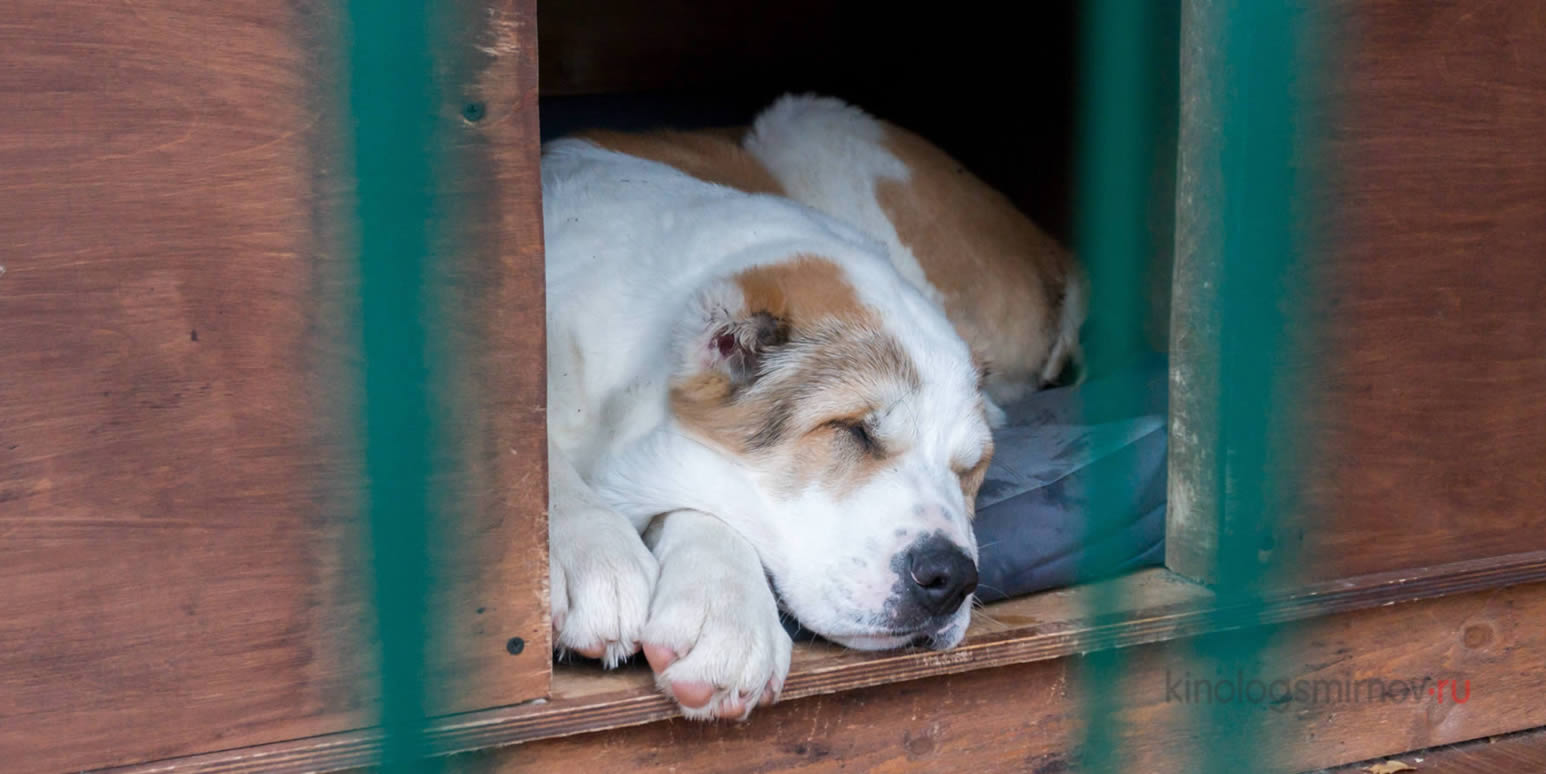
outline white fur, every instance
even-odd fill
[[[789,640],[778,626],[765,571],[783,602],[807,627],[854,648],[896,647],[912,637],[885,630],[882,611],[897,574],[887,562],[918,536],[938,531],[976,558],[969,512],[950,466],[973,462],[988,438],[969,354],[937,305],[900,274],[881,245],[849,226],[779,197],[748,195],[693,179],[669,167],[598,148],[582,140],[561,140],[544,149],[543,176],[548,281],[549,417],[552,463],[553,601],[559,648],[585,650],[604,642],[610,661],[634,651],[642,641],[670,646],[685,654],[666,675],[717,685],[716,702],[785,679]],[[909,448],[891,467],[845,500],[813,487],[793,497],[777,496],[774,472],[696,439],[670,412],[668,391],[673,374],[698,366],[714,314],[741,302],[728,278],[747,267],[782,262],[802,253],[831,259],[913,361],[924,388],[900,396],[880,421]],[[659,515],[686,510],[699,535],[673,533],[657,543],[652,565],[638,533]],[[931,634],[937,646],[950,647],[962,638],[971,606],[968,598],[947,626]],[[651,600],[641,627],[641,599]]]
[[[837,216],[883,242],[889,258],[900,274],[929,299],[939,304],[940,298],[911,249],[902,242],[892,222],[880,206],[874,187],[883,180],[907,180],[911,173],[905,163],[885,149],[883,125],[862,110],[834,98],[813,96],[785,96],[758,115],[743,147],[763,164],[793,199]]]
[[[761,162],[793,199],[850,223],[884,243],[887,256],[900,274],[937,306],[943,301],[913,251],[901,240],[892,221],[880,205],[875,186],[884,181],[906,181],[912,175],[909,167],[886,148],[884,125],[863,110],[835,98],[810,95],[788,95],[779,99],[758,116],[742,146]],[[1007,418],[1002,408],[990,398],[984,398],[990,427],[1001,427]],[[1073,329],[1077,347],[1077,320],[1082,320],[1082,305]]]
[[[780,622],[776,599],[759,571],[759,556],[749,542],[714,517],[693,511],[678,511],[662,516],[648,534],[652,549],[663,567],[645,635],[646,641],[669,648],[681,656],[657,676],[657,682],[667,692],[674,682],[706,683],[717,687],[709,703],[695,708],[684,708],[684,714],[697,720],[720,716],[723,704],[739,700],[748,715],[766,693],[775,696],[781,691],[791,658],[791,643]]]
[[[563,649],[581,651],[602,650],[604,663],[612,668],[636,652],[648,615],[658,569],[655,559],[641,543],[634,527],[598,498],[569,465],[569,457],[550,445],[550,559],[551,612],[556,641]],[[608,600],[607,605],[587,604],[587,600]]]

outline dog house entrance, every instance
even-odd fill
[[[1070,238],[1074,146],[1076,5],[1065,1],[1037,7],[1037,24],[1013,23],[989,15],[937,13],[924,20],[878,3],[763,3],[732,7],[694,0],[644,5],[613,0],[582,0],[539,5],[542,135],[545,142],[581,130],[703,129],[743,126],[782,93],[816,93],[835,96],[926,137],[1006,197],[1064,245]],[[1025,594],[1059,589],[1057,606],[1077,596],[1086,542],[1081,517],[1090,481],[1120,482],[1125,520],[1121,529],[1099,537],[1101,551],[1122,556],[1118,570],[1139,570],[1163,564],[1169,263],[1173,216],[1171,163],[1161,163],[1154,171],[1150,229],[1154,244],[1142,330],[1129,338],[1144,344],[1118,358],[1123,367],[1111,373],[1091,373],[1081,384],[1057,386],[1009,407],[1009,423],[995,433],[996,460],[978,497],[977,533],[982,550],[979,599],[1015,606],[1040,605]],[[1197,591],[1188,584],[1151,571],[1115,581],[1133,586],[1130,605],[1182,600]],[[973,632],[1014,631],[1018,619],[1044,616],[994,607],[978,611]],[[1167,147],[1174,147],[1174,117],[1162,126]],[[1102,416],[1087,411],[1096,404],[1125,407]],[[1088,400],[1089,395],[1117,393],[1126,400]],[[796,631],[796,642],[814,638]]]

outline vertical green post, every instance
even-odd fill
[[[1205,248],[1215,251],[1216,381],[1209,391],[1218,397],[1212,500],[1218,504],[1217,591],[1221,612],[1217,625],[1235,632],[1197,642],[1197,653],[1214,666],[1214,678],[1271,681],[1283,676],[1264,674],[1262,654],[1275,630],[1260,625],[1263,589],[1282,572],[1286,552],[1270,550],[1271,537],[1289,514],[1298,471],[1293,422],[1305,409],[1289,399],[1299,392],[1286,388],[1298,341],[1289,332],[1305,330],[1303,291],[1311,279],[1304,259],[1314,215],[1307,208],[1306,98],[1315,68],[1310,53],[1306,13],[1287,0],[1251,0],[1247,2],[1193,2],[1191,10],[1216,34],[1219,68],[1197,83],[1205,85],[1218,129],[1212,201],[1218,207],[1205,231],[1216,236]],[[1208,729],[1210,755],[1201,770],[1211,772],[1235,771],[1258,764],[1265,719],[1274,708],[1242,697],[1232,702],[1214,701],[1198,710]]]
[[[1092,304],[1084,338],[1087,372],[1097,378],[1121,367],[1123,359],[1144,350],[1143,320],[1147,304],[1145,276],[1156,253],[1150,229],[1152,176],[1167,152],[1159,145],[1166,113],[1175,108],[1163,102],[1176,73],[1164,25],[1177,23],[1172,3],[1123,0],[1093,0],[1082,7],[1081,32],[1079,139],[1076,202],[1075,247],[1089,274]],[[1118,724],[1122,653],[1111,648],[1090,653],[1081,663],[1080,684],[1085,735],[1074,766],[1083,772],[1119,771],[1123,765]],[[1116,542],[1102,539],[1124,522],[1120,499],[1110,487],[1096,487],[1087,493],[1086,541],[1079,575],[1088,580],[1110,575],[1126,557],[1100,550]],[[1085,397],[1082,409],[1092,418],[1117,416],[1139,405],[1135,391],[1098,390]],[[1087,615],[1097,619],[1107,617],[1119,607],[1115,589],[1108,584],[1095,586]]]
[[[1217,422],[1216,472],[1219,533],[1216,627],[1236,630],[1230,635],[1202,639],[1193,646],[1218,678],[1256,671],[1269,631],[1259,626],[1261,591],[1271,566],[1262,560],[1262,535],[1271,535],[1293,489],[1294,456],[1283,379],[1292,343],[1285,335],[1300,304],[1290,292],[1308,280],[1302,262],[1309,213],[1303,208],[1303,121],[1305,22],[1286,0],[1184,0],[1187,44],[1208,47],[1208,73],[1184,75],[1185,89],[1207,88],[1204,99],[1219,147],[1183,150],[1191,158],[1207,158],[1207,196],[1178,202],[1214,239],[1202,246],[1212,288],[1188,288],[1189,296],[1207,298],[1207,313],[1217,334],[1201,356],[1216,358],[1216,384],[1189,386],[1218,397],[1209,419]],[[1095,0],[1084,5],[1077,248],[1091,275],[1092,309],[1085,339],[1091,374],[1109,371],[1121,356],[1141,349],[1142,276],[1152,256],[1144,225],[1148,177],[1158,159],[1164,77],[1174,77],[1175,62],[1163,58],[1164,25],[1176,23],[1165,4]],[[1108,649],[1086,657],[1081,671],[1085,737],[1079,763],[1082,771],[1113,771],[1124,765],[1117,711],[1121,697],[1122,653]],[[1216,702],[1191,709],[1206,756],[1195,770],[1222,771],[1252,766],[1264,705]],[[1088,531],[1093,539],[1120,521],[1108,489],[1091,491]],[[1101,619],[1117,608],[1112,589],[1099,586],[1089,615]],[[1116,558],[1090,552],[1085,577],[1107,573]],[[1091,415],[1107,416],[1123,406],[1085,404]],[[1116,404],[1123,398],[1102,391],[1100,399]]]
[[[1264,589],[1282,581],[1290,551],[1273,545],[1291,511],[1299,467],[1293,435],[1306,407],[1289,400],[1301,392],[1285,388],[1297,348],[1304,340],[1288,334],[1307,331],[1302,293],[1312,279],[1304,261],[1314,219],[1308,203],[1307,102],[1317,68],[1304,5],[1283,0],[1184,0],[1185,30],[1183,196],[1177,258],[1187,302],[1177,306],[1178,322],[1185,314],[1187,437],[1212,440],[1212,447],[1187,449],[1189,488],[1199,537],[1180,558],[1206,571],[1215,588],[1216,612],[1209,626],[1228,632],[1192,642],[1188,677],[1215,681],[1207,701],[1190,709],[1199,751],[1198,772],[1224,772],[1259,766],[1268,716],[1285,710],[1263,697],[1233,696],[1234,688],[1291,677],[1263,672],[1273,666],[1262,658],[1276,631],[1261,624]]]
[[[427,703],[425,676],[429,563],[427,548],[433,503],[429,486],[434,432],[430,403],[430,346],[424,322],[431,312],[426,286],[431,263],[433,188],[432,166],[437,102],[432,79],[429,7],[423,0],[351,0],[347,3],[349,108],[356,190],[356,229],[362,359],[365,491],[375,611],[385,768],[422,770],[427,751],[423,734]]]

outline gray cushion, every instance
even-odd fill
[[[1009,421],[995,433],[996,453],[978,497],[975,529],[980,549],[978,598],[995,601],[1162,562],[1166,484],[1166,369],[1162,360],[1136,365],[1082,385],[1041,391],[1005,408]],[[1089,496],[1093,486],[1108,487],[1107,504],[1117,509],[1098,534],[1087,535]],[[1094,556],[1101,556],[1099,567],[1089,566]]]

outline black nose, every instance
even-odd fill
[[[961,548],[941,536],[934,536],[921,542],[909,552],[907,562],[911,593],[918,604],[932,615],[941,615],[954,611],[977,586],[978,572],[974,562]]]

